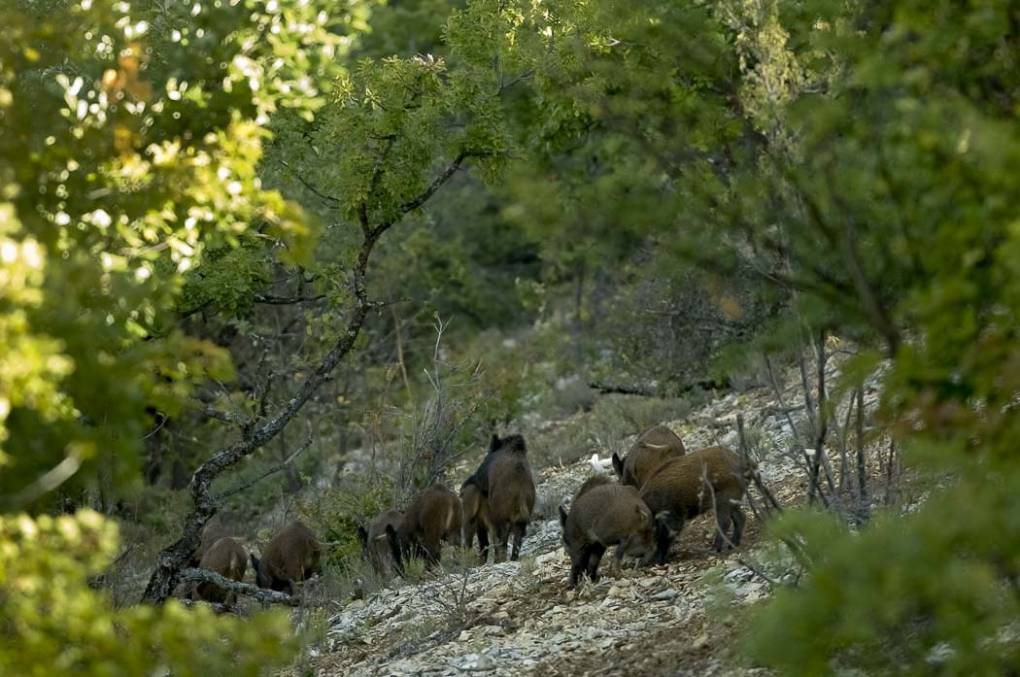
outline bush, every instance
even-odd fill
[[[189,610],[172,600],[162,607],[139,606],[116,610],[107,594],[91,589],[86,581],[109,564],[118,547],[117,526],[93,511],[83,510],[72,516],[50,517],[0,516],[0,634],[0,674],[25,676],[173,674],[184,677],[191,675],[263,675],[290,660],[295,645],[286,613],[263,613],[245,620],[230,616],[217,616],[203,605]]]
[[[805,512],[784,518],[776,533],[804,539],[810,570],[808,586],[779,591],[772,602],[759,612],[745,643],[756,658],[781,669],[784,674],[812,675],[830,673],[842,663],[869,671],[895,669],[917,674],[990,675],[1007,674],[1020,664],[1020,643],[1016,634],[1020,608],[1016,579],[1020,566],[1020,515],[1014,505],[1020,491],[1020,476],[1014,473],[991,483],[977,473],[949,489],[931,494],[924,508],[910,515],[880,514],[867,529],[853,536],[841,522]]]
[[[306,500],[298,508],[298,513],[321,539],[327,542],[325,565],[337,567],[341,571],[354,567],[361,556],[361,546],[357,534],[357,527],[362,526],[384,509],[393,504],[394,494],[393,483],[381,474],[358,478],[358,482],[345,482],[340,486]]]

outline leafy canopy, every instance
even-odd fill
[[[343,51],[343,41],[330,30],[343,23],[303,1],[130,4],[105,0],[31,2],[15,0],[0,11],[0,234],[3,259],[0,328],[6,354],[0,360],[0,487],[6,507],[31,502],[75,473],[102,455],[120,480],[132,477],[142,437],[149,423],[146,406],[173,413],[192,382],[208,377],[230,378],[227,357],[213,346],[177,331],[172,315],[185,273],[199,263],[205,250],[260,239],[283,247],[293,261],[305,257],[310,229],[296,207],[262,186],[257,171],[268,118],[283,108],[308,118],[324,102],[307,70],[321,70]]]

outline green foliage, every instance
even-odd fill
[[[443,51],[442,38],[443,29],[450,13],[464,2],[457,0],[402,0],[398,2],[381,3],[372,8],[367,24],[367,30],[360,37],[357,54],[380,58],[390,56],[410,57],[419,54],[439,54]]]
[[[981,3],[728,0],[716,3],[498,1],[323,4],[298,0],[142,4],[14,0],[0,11],[0,391],[0,507],[31,505],[64,481],[87,483],[101,473],[120,486],[135,476],[149,408],[177,416],[193,384],[233,377],[225,350],[185,334],[174,311],[221,310],[237,359],[246,385],[262,381],[264,365],[281,375],[274,395],[285,398],[313,354],[332,342],[351,304],[351,271],[361,240],[389,225],[394,239],[376,245],[382,265],[367,277],[373,300],[399,301],[372,315],[361,340],[370,345],[327,406],[332,418],[384,420],[385,404],[407,404],[404,448],[461,452],[478,443],[482,422],[506,422],[543,408],[562,416],[591,403],[583,385],[589,375],[683,384],[726,344],[717,372],[738,370],[737,352],[796,350],[805,326],[858,340],[869,348],[838,387],[854,387],[876,363],[876,345],[892,358],[883,413],[918,465],[947,475],[949,484],[906,519],[885,514],[855,534],[813,516],[791,516],[779,532],[804,544],[808,573],[801,588],[781,593],[763,613],[751,652],[788,672],[814,673],[856,664],[877,671],[992,673],[1014,669],[1018,526],[1007,500],[1017,492],[1020,237],[1015,212],[1019,170],[1017,10],[1004,0]],[[670,415],[673,403],[613,411],[594,411],[535,444],[539,456],[568,461]],[[308,502],[303,513],[335,548],[334,564],[357,556],[354,526],[393,501],[393,488],[373,482]],[[292,281],[319,304],[260,314],[258,300],[268,288]],[[99,629],[175,619],[179,609],[126,611],[118,626],[91,598]],[[418,211],[442,179],[462,164],[476,172],[427,215]],[[451,356],[434,349],[433,315],[455,316]],[[447,392],[420,376],[421,368],[460,370]],[[258,405],[241,391],[216,403],[247,413]],[[515,344],[499,333],[536,317],[541,321]],[[263,342],[268,325],[282,333],[274,358]],[[59,557],[50,542],[31,566]],[[81,556],[65,570],[96,573]],[[425,476],[417,465],[405,473],[410,487]],[[195,333],[220,338],[215,320]],[[468,331],[500,329],[465,342]]]
[[[208,252],[202,266],[189,275],[181,297],[181,305],[187,312],[207,307],[214,304],[216,308],[231,315],[243,317],[251,313],[257,293],[266,288],[272,277],[272,258],[263,245],[256,241],[249,241],[238,247],[226,247]]]
[[[914,674],[1003,674],[1020,664],[1014,628],[1018,612],[1015,590],[1020,561],[1020,525],[1011,506],[1020,474],[1014,449],[1020,422],[1015,403],[1020,384],[1017,293],[1015,211],[1008,206],[1019,189],[1020,149],[1016,133],[1016,9],[1004,2],[977,7],[907,1],[852,11],[825,3],[805,5],[807,16],[791,17],[795,45],[836,55],[842,72],[825,94],[804,94],[790,101],[790,118],[802,141],[795,161],[779,161],[777,174],[757,187],[745,183],[746,207],[774,219],[760,207],[770,204],[791,215],[785,229],[795,272],[829,308],[812,314],[845,328],[869,326],[894,354],[884,397],[885,417],[910,451],[908,458],[922,471],[950,474],[949,487],[932,493],[913,515],[885,515],[855,536],[805,515],[790,517],[779,529],[802,540],[809,555],[809,577],[802,588],[781,593],[753,627],[752,654],[790,674],[816,674],[837,665]],[[873,355],[852,369],[860,379]],[[838,321],[831,312],[836,305],[850,312]]]
[[[361,477],[358,482],[345,482],[335,488],[302,503],[298,512],[318,536],[331,544],[327,551],[326,561],[342,570],[352,567],[361,556],[361,545],[357,535],[357,526],[364,526],[381,511],[393,505],[395,493],[392,481],[382,476],[374,475],[369,478]]]
[[[24,515],[0,517],[0,639],[0,673],[15,675],[145,675],[157,670],[179,675],[261,675],[288,662],[294,648],[286,613],[262,613],[245,620],[230,616],[217,616],[208,608],[185,609],[174,600],[159,608],[141,606],[115,610],[108,596],[89,587],[87,578],[102,571],[115,556],[118,540],[115,525],[92,511],[81,511],[74,516],[30,518]]]
[[[176,330],[170,316],[186,273],[200,263],[206,248],[221,249],[249,238],[277,242],[295,260],[302,258],[309,232],[295,206],[262,187],[256,169],[267,132],[260,126],[281,106],[308,117],[323,103],[304,71],[333,58],[340,47],[327,19],[306,2],[247,2],[133,7],[104,0],[79,2],[6,2],[0,14],[0,172],[0,236],[4,253],[0,333],[10,350],[0,365],[0,485],[8,506],[32,501],[75,474],[88,479],[94,458],[107,459],[118,482],[136,475],[139,443],[148,424],[147,405],[174,414],[192,384],[208,377],[230,378],[225,353]],[[204,296],[224,294],[214,283]]]
[[[506,216],[541,243],[552,281],[583,279],[584,272],[624,259],[649,242],[732,281],[743,270],[780,288],[813,332],[820,326],[883,348],[894,360],[885,393],[885,413],[919,460],[956,473],[954,497],[975,495],[964,510],[946,511],[937,497],[896,528],[881,521],[858,537],[804,526],[810,551],[828,550],[802,590],[786,596],[768,622],[797,639],[796,648],[772,634],[764,657],[789,671],[823,671],[832,648],[843,662],[924,672],[928,652],[944,641],[951,672],[994,671],[1016,661],[1012,643],[995,639],[1016,609],[1011,600],[988,606],[1016,576],[1017,526],[1000,515],[1018,470],[1012,448],[1020,427],[1015,398],[1019,389],[1016,199],[1020,160],[1016,131],[1018,76],[1015,8],[1003,1],[974,6],[906,0],[882,4],[733,2],[710,5],[600,2],[562,5],[476,2],[453,14],[447,29],[452,67],[480,73],[491,63],[499,73],[528,74],[510,88],[505,117],[524,161],[508,168]],[[828,570],[844,572],[881,552],[884,569],[868,563],[837,598]],[[849,635],[841,617],[863,627]],[[886,631],[895,623],[902,628],[895,642]],[[932,538],[933,525],[941,525],[946,537]],[[884,548],[895,533],[902,545]]]
[[[959,480],[952,488],[932,492],[923,508],[912,514],[882,513],[860,534],[852,534],[836,521],[809,512],[784,517],[776,535],[803,539],[811,570],[803,589],[782,589],[759,614],[744,641],[755,657],[790,674],[810,675],[830,672],[837,665],[850,665],[868,671],[914,674],[999,675],[1020,664],[1020,644],[1012,634],[1020,609],[1014,586],[1020,567],[1020,520],[1012,506],[1020,486],[1017,472],[992,478],[979,471]]]

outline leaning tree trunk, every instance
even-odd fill
[[[159,553],[156,566],[143,593],[141,602],[159,604],[170,597],[181,580],[181,571],[187,566],[200,542],[201,530],[219,508],[219,497],[210,493],[212,483],[222,473],[267,444],[279,434],[330,376],[336,367],[353,348],[372,305],[367,296],[365,281],[370,256],[379,238],[404,215],[419,208],[456,173],[466,158],[478,154],[463,151],[438,174],[422,193],[400,206],[397,217],[374,225],[369,220],[367,203],[360,204],[359,217],[363,240],[352,274],[354,301],[352,313],[345,330],[311,375],[302,383],[296,394],[276,415],[243,427],[240,440],[216,453],[197,469],[189,483],[194,508],[185,519],[181,537]],[[339,200],[331,198],[336,206],[341,205]]]

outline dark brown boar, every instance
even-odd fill
[[[598,566],[607,547],[616,546],[615,559],[619,566],[624,554],[647,559],[655,551],[655,533],[652,514],[634,487],[617,484],[602,476],[595,476],[585,482],[573,500],[569,515],[561,505],[559,511],[563,542],[571,558],[570,588],[576,586],[582,574],[586,573],[593,582],[598,580]]]
[[[641,434],[629,451],[625,459],[621,459],[615,452],[612,458],[613,467],[623,484],[640,488],[656,468],[666,461],[678,456],[683,456],[686,450],[682,441],[672,430],[663,425],[656,425]]]
[[[683,528],[684,522],[714,507],[717,523],[716,535],[714,544],[717,552],[721,552],[724,545],[724,535],[732,523],[733,531],[730,541],[735,545],[739,545],[745,521],[740,505],[745,492],[748,472],[740,458],[726,447],[709,447],[667,461],[654,472],[641,489],[640,495],[656,518],[656,549],[655,558],[658,563],[665,563],[673,539]]]
[[[303,581],[320,572],[321,545],[309,528],[299,521],[293,521],[277,534],[273,538],[263,551],[261,559],[256,558],[253,553],[250,557],[259,587],[285,592],[294,595],[294,583]]]
[[[370,521],[367,528],[358,526],[358,536],[362,546],[362,557],[370,563],[376,573],[380,575],[386,575],[391,568],[402,576],[402,570],[397,562],[393,560],[389,542],[388,529],[396,530],[402,522],[404,515],[401,511],[394,509],[387,509]]]
[[[232,580],[241,581],[246,571],[248,562],[248,555],[240,540],[232,537],[222,537],[206,550],[199,563],[199,568],[212,571]],[[236,601],[236,593],[227,591],[211,583],[203,582],[196,585],[192,598],[217,603],[225,603],[232,606]]]
[[[386,527],[391,554],[399,570],[403,570],[403,561],[410,556],[423,558],[430,567],[440,561],[442,543],[461,544],[462,509],[459,497],[445,485],[436,483],[419,493],[405,511],[399,524]]]
[[[481,495],[480,518],[486,528],[478,530],[480,551],[483,563],[487,558],[490,536],[495,540],[494,561],[499,562],[506,560],[507,548],[511,532],[514,537],[511,560],[518,559],[536,497],[535,486],[527,456],[526,444],[522,435],[513,435],[503,438],[493,435],[488,453],[480,466],[468,481],[478,487]]]

